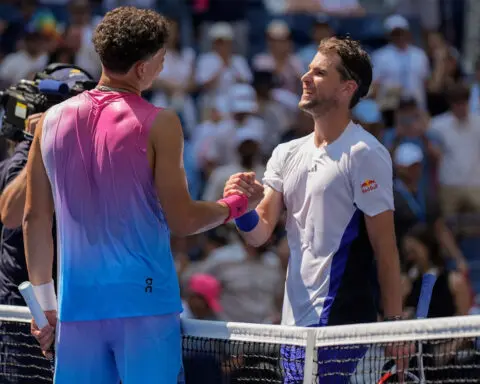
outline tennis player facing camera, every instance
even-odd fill
[[[122,6],[108,13],[94,31],[94,44],[102,63],[103,71],[98,87],[51,108],[40,121],[30,152],[27,167],[27,192],[24,224],[27,262],[30,280],[51,325],[40,330],[33,322],[32,331],[46,353],[53,341],[57,315],[56,299],[52,279],[53,245],[51,231],[53,213],[55,209],[58,229],[59,279],[58,322],[56,336],[55,384],[101,384],[176,383],[181,367],[181,339],[179,314],[182,309],[177,278],[170,248],[170,230],[180,235],[188,235],[210,229],[243,214],[259,202],[242,196],[233,196],[214,203],[192,201],[189,195],[182,161],[183,143],[182,130],[178,117],[172,112],[154,107],[140,96],[143,90],[148,89],[163,67],[168,30],[167,21],[154,11]],[[254,195],[262,197],[263,187],[258,186]]]
[[[350,111],[368,91],[372,80],[372,66],[368,55],[357,42],[347,39],[330,38],[322,41],[307,73],[302,77],[303,91],[299,107],[313,116],[315,127],[313,134],[280,145],[275,149],[268,163],[264,179],[265,196],[256,209],[236,220],[238,229],[249,244],[259,246],[268,240],[285,208],[287,217],[287,234],[290,253],[281,324],[312,327],[372,322],[377,320],[373,267],[375,254],[384,317],[387,321],[400,319],[402,308],[399,257],[394,233],[392,179],[392,163],[388,152],[373,136],[350,120]],[[365,355],[366,347],[350,348],[323,348],[319,350],[317,371],[321,383],[348,383],[359,360]],[[282,347],[285,383],[302,383],[303,373],[298,361],[304,359],[304,349],[297,347]],[[226,184],[224,194],[248,193],[248,187],[260,184],[251,173],[233,175]],[[411,352],[409,347],[394,346],[387,352],[396,356],[406,356]],[[408,359],[397,360],[400,371]]]

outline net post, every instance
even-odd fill
[[[316,332],[315,329],[308,329],[307,334],[305,352],[304,377],[303,384],[312,384],[314,379],[315,359],[314,355],[315,351]]]

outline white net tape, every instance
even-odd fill
[[[469,383],[480,382],[480,315],[447,318],[315,328],[311,328],[188,320],[182,320],[184,362],[187,384],[201,382],[212,384],[245,382],[252,383],[376,383],[388,372],[393,373],[385,383],[396,382],[395,370],[391,355],[386,353],[390,346],[414,344],[416,349],[409,356],[411,377],[406,377],[406,382],[419,383]],[[0,353],[0,383],[34,383],[51,382],[51,372],[41,357],[36,342],[29,334],[30,312],[24,307],[0,306],[0,346],[7,354]],[[216,377],[210,376],[217,368],[219,373]],[[194,381],[201,377],[204,381]]]

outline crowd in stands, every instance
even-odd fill
[[[445,12],[434,1],[340,0],[95,0],[6,0],[0,6],[0,89],[32,76],[51,62],[75,63],[98,79],[102,68],[91,41],[96,23],[106,11],[122,4],[156,8],[171,19],[172,29],[163,70],[144,97],[156,105],[177,110],[183,124],[185,141],[184,158],[192,198],[215,201],[221,197],[226,180],[234,173],[253,170],[260,181],[265,170],[265,164],[276,145],[313,133],[313,120],[297,107],[302,90],[300,78],[306,72],[320,40],[337,35],[360,39],[371,54],[374,79],[369,95],[352,110],[352,118],[380,140],[391,153],[394,169],[395,221],[404,277],[405,316],[410,317],[418,299],[421,273],[434,268],[440,273],[429,317],[466,315],[475,310],[475,292],[480,293],[479,215],[480,209],[480,63],[472,75],[463,70],[460,26],[453,36],[445,26]],[[228,225],[188,238],[172,237],[172,247],[184,299],[186,317],[260,323],[279,323],[289,256],[284,227],[281,223],[267,245],[255,249],[242,241],[233,226]],[[2,268],[14,254],[4,247],[2,238],[0,277],[9,280]],[[22,305],[21,298],[12,299],[0,298],[0,304]],[[462,13],[455,7],[454,15]]]

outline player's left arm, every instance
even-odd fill
[[[53,288],[52,272],[53,266],[53,252],[54,254],[52,231],[54,208],[53,198],[50,183],[44,165],[41,152],[40,140],[43,128],[44,116],[38,124],[30,150],[26,168],[27,168],[27,181],[25,207],[23,221],[23,225],[26,259],[30,282],[35,286],[43,286],[47,284]]]
[[[394,209],[392,181],[392,164],[389,152],[382,146],[378,147],[366,149],[358,154],[358,159],[352,161],[353,170],[354,198],[356,206],[364,213],[367,231],[377,262],[378,277],[381,291],[381,297],[385,318],[391,317],[402,316],[402,297],[400,263],[395,234],[393,213]]]

